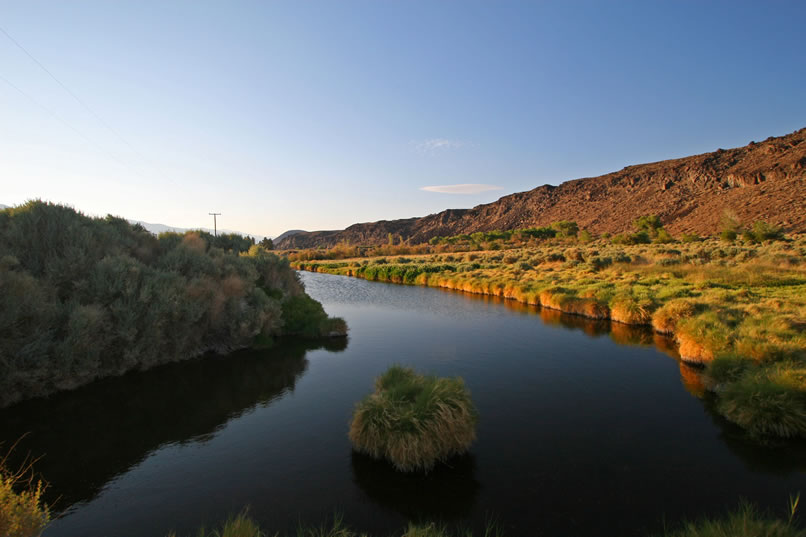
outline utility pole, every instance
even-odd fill
[[[221,215],[221,213],[207,213],[210,215],[214,216],[214,236],[218,237],[217,236],[217,222],[216,217],[219,215]]]

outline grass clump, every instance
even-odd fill
[[[231,517],[218,528],[209,531],[201,527],[194,537],[281,537],[280,533],[272,533],[263,531],[255,520],[251,518],[246,510],[235,517]],[[360,533],[352,529],[345,524],[341,515],[337,514],[330,523],[317,526],[301,524],[296,530],[295,537],[368,537],[367,533]],[[402,537],[451,537],[456,534],[443,524],[431,523],[414,524],[410,522],[406,528],[393,534]],[[500,537],[504,534],[494,522],[489,522],[482,535],[484,537]],[[473,531],[468,530],[457,533],[465,537],[473,537]],[[171,532],[167,537],[176,537],[176,533]]]
[[[720,519],[704,519],[694,522],[685,523],[680,528],[664,533],[664,537],[804,537],[806,532],[796,527],[792,522],[799,500],[799,496],[790,499],[790,515],[788,520],[776,518],[762,514],[753,505],[743,502],[737,510]]]
[[[357,404],[350,426],[349,437],[355,449],[376,458],[388,459],[399,471],[409,472],[421,470],[428,471],[437,463],[455,455],[466,452],[476,437],[477,414],[470,398],[470,394],[461,378],[441,378],[421,375],[409,368],[394,366],[375,380],[375,392]]]
[[[793,364],[778,363],[774,365],[747,371],[734,382],[726,382],[719,394],[717,405],[718,411],[729,420],[741,426],[752,434],[759,436],[798,437],[806,436],[806,369]],[[731,371],[719,371],[724,376],[730,375]]]
[[[6,462],[7,456],[0,460],[0,535],[7,537],[36,537],[40,535],[50,520],[50,510],[43,500],[45,486],[40,480],[36,480],[31,472],[30,464],[24,464],[20,470],[14,471],[7,468]]]

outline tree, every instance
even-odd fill
[[[579,229],[578,224],[574,221],[567,221],[563,220],[551,224],[551,227],[555,229],[560,237],[574,237],[578,235]]]
[[[261,246],[267,250],[273,250],[274,248],[273,242],[271,238],[265,237],[264,239],[259,242],[260,246]]]
[[[645,215],[638,218],[633,222],[635,228],[640,231],[645,231],[654,237],[662,227],[662,223],[659,217],[653,214]]]

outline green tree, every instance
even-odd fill
[[[660,219],[657,215],[649,214],[650,215],[645,215],[638,218],[633,222],[635,228],[640,231],[647,231],[652,237],[656,236],[659,230],[663,227]]]
[[[560,237],[576,237],[579,231],[578,224],[574,221],[569,221],[563,220],[551,224],[551,227],[556,230]]]

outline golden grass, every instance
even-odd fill
[[[375,391],[357,405],[349,428],[349,437],[355,449],[376,458],[388,459],[399,471],[409,472],[421,470],[428,471],[437,463],[467,451],[476,437],[476,412],[470,399],[470,395],[461,378],[439,378],[420,375],[408,368],[394,366],[376,380]]]
[[[645,343],[644,338],[617,326],[650,325],[655,332],[674,337],[680,358],[690,363],[707,365],[722,357],[738,356],[762,367],[783,361],[806,364],[806,237],[797,237],[784,242],[727,245],[717,240],[671,245],[613,245],[600,240],[583,245],[558,243],[499,251],[480,251],[459,255],[427,254],[402,259],[396,257],[347,259],[340,262],[296,262],[294,268],[341,274],[381,281],[402,282],[499,297],[542,308],[540,316],[552,321],[549,310],[596,319],[614,320],[611,338],[626,343]],[[748,399],[740,404],[752,404]]]
[[[38,537],[50,521],[50,510],[43,500],[45,486],[41,480],[35,479],[31,470],[31,465],[26,461],[19,470],[13,471],[7,467],[8,454],[0,462],[0,534],[4,537]]]

